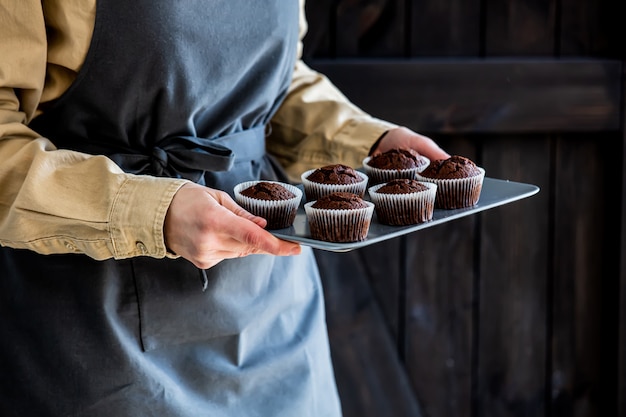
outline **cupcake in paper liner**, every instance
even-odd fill
[[[344,192],[333,192],[315,201],[308,202],[304,206],[312,239],[338,243],[358,242],[366,239],[369,229],[374,210],[374,204],[364,200],[357,194]]]
[[[485,174],[485,170],[477,165],[472,161],[462,156],[454,155],[447,159],[443,159],[432,161],[426,169],[416,175],[419,181],[431,182],[437,184],[437,191],[435,203],[435,208],[448,209],[456,209],[460,208],[471,207],[477,204],[479,200]]]
[[[411,149],[395,148],[377,155],[366,157],[363,161],[363,169],[370,180],[370,186],[391,181],[391,180],[400,178],[415,179],[417,174],[429,165],[430,160],[424,156]]]
[[[266,229],[272,230],[289,227],[293,224],[302,196],[302,191],[294,185],[273,181],[248,181],[236,185],[234,189],[234,194],[236,202],[245,209],[254,215],[265,218],[267,221]]]
[[[305,171],[301,176],[301,180],[307,201],[313,201],[333,192],[347,192],[356,194],[363,198],[368,183],[368,179],[367,175],[343,164],[333,164]]]
[[[437,184],[408,179],[395,179],[383,184],[378,184],[367,189],[371,200],[375,205],[375,209],[378,220],[381,224],[396,226],[412,225],[426,222],[432,219],[437,188]]]

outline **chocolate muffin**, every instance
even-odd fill
[[[451,209],[470,207],[476,205],[479,199],[485,174],[485,170],[477,165],[469,159],[458,155],[454,155],[449,158],[432,161],[427,168],[417,174],[417,179],[421,181],[430,182],[437,184],[437,194],[435,204],[436,208]]]
[[[368,157],[363,160],[363,164],[364,170],[370,179],[370,185],[386,182],[396,178],[403,178],[414,179],[416,173],[424,169],[430,163],[429,159],[410,149],[395,148],[374,156]]]
[[[252,185],[245,189],[241,190],[241,195],[242,195],[256,199],[265,200],[288,200],[294,198],[295,194],[290,191],[282,185],[278,183],[265,181],[261,181]]]
[[[427,185],[416,180],[406,179],[396,179],[384,184],[377,188],[376,192],[382,194],[404,194],[415,193],[429,189]]]
[[[357,194],[344,192],[334,192],[324,196],[317,200],[305,204],[305,209],[312,239],[341,243],[361,241],[366,239],[374,209],[374,204],[364,200]]]
[[[338,210],[346,210],[366,208],[368,207],[367,202],[357,195],[353,193],[341,192],[336,192],[325,196],[313,202],[312,207],[317,209]]]
[[[437,186],[432,183],[426,183],[411,179],[395,179],[387,183],[375,185],[368,190],[370,198],[375,205],[375,209],[379,223],[395,226],[411,225],[425,222],[432,219]]]
[[[368,163],[369,166],[380,169],[390,169],[397,170],[414,168],[422,164],[419,160],[422,155],[411,149],[407,149],[395,148],[371,157]]]
[[[323,196],[333,192],[348,192],[356,194],[363,197],[367,186],[368,176],[348,166],[341,164],[333,164],[306,171],[301,176],[302,183],[304,187],[306,197],[308,201],[313,201],[318,199]]]
[[[481,174],[480,170],[473,161],[465,157],[454,155],[447,159],[442,159],[433,161],[421,172],[421,176],[436,179],[455,179],[473,177]]]
[[[325,184],[352,184],[361,182],[362,178],[358,175],[357,171],[350,167],[342,164],[335,164],[333,165],[329,165],[313,170],[306,178],[313,182]]]
[[[293,185],[272,181],[249,181],[238,184],[234,189],[234,193],[236,202],[251,213],[264,218],[268,221],[266,228],[270,230],[286,228],[293,224],[302,195],[302,191]]]

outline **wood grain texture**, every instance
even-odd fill
[[[374,295],[389,327],[394,345],[398,346],[399,337],[404,329],[399,328],[402,324],[398,314],[405,314],[400,312],[399,302],[401,302],[402,292],[406,290],[400,287],[402,280],[402,267],[401,263],[405,256],[400,239],[393,239],[382,243],[366,247],[355,251],[359,261],[362,264]]]
[[[325,58],[362,56],[367,57],[383,57],[404,56],[408,44],[406,6],[407,2],[403,0],[318,0],[306,2],[306,9],[309,28],[305,41],[304,58]]]
[[[304,59],[317,57],[320,58],[330,58],[335,56],[335,39],[336,33],[335,20],[336,22],[334,0],[308,0],[305,4],[305,9],[308,26],[306,35],[303,41],[303,55]]]
[[[535,184],[541,188],[539,194],[528,199],[493,210],[480,216],[479,279],[479,306],[477,331],[477,415],[546,417],[546,384],[545,375],[548,357],[548,326],[550,303],[548,296],[548,252],[550,184],[550,144],[540,136],[508,137],[505,142],[495,139],[483,141],[480,164],[485,168],[488,176]]]
[[[482,2],[478,0],[441,0],[439,1],[408,1],[410,8],[410,22],[408,26],[410,43],[410,57],[420,58],[433,57],[470,57],[479,56],[481,51],[481,26]]]
[[[626,316],[626,255],[626,220],[626,134],[622,129],[622,141],[621,164],[622,170],[621,179],[621,203],[619,206],[621,210],[618,215],[620,223],[619,234],[620,232],[620,240],[618,246],[619,253],[618,257],[619,261],[619,325],[617,347],[618,345],[618,364],[617,368],[618,376],[616,397],[617,395],[617,407],[618,415],[622,416],[626,415],[626,320],[622,319]]]
[[[611,399],[615,377],[616,347],[606,343],[613,336],[606,335],[615,319],[609,306],[613,304],[612,297],[604,290],[610,281],[617,279],[615,271],[611,272],[613,262],[606,255],[615,230],[613,219],[606,216],[606,208],[612,205],[611,193],[607,188],[611,154],[601,142],[585,137],[578,137],[574,147],[571,139],[558,139],[555,165],[555,230],[553,284],[553,323],[552,342],[553,352],[551,376],[552,394],[552,414],[556,416],[578,415],[593,416],[614,415],[615,402]],[[605,365],[604,359],[609,357],[609,364]],[[605,372],[607,365],[614,370]]]
[[[386,57],[403,55],[405,48],[405,14],[403,0],[338,0],[336,11],[336,41],[335,56],[340,57],[369,56]]]
[[[339,393],[342,402],[344,417],[420,417],[422,413],[397,355],[397,347],[390,336],[388,327],[373,295],[367,279],[368,272],[363,266],[356,251],[347,253],[334,253],[315,250],[315,254],[320,270],[324,290],[331,351]],[[384,252],[381,252],[380,262],[384,260]]]
[[[474,248],[476,215],[429,228],[407,236],[406,260],[407,264],[405,320],[406,324],[405,334],[406,344],[404,357],[408,374],[426,415],[442,417],[468,417],[472,415],[472,373],[474,330],[473,318],[475,290]],[[476,152],[475,144],[468,139],[459,137],[445,141],[444,146],[451,152],[475,158]]]
[[[375,116],[407,126],[435,138],[449,152],[470,156],[488,167],[488,175],[538,184],[542,191],[532,198],[359,251],[323,257],[328,270],[335,268],[359,277],[353,280],[324,278],[329,299],[329,326],[338,382],[347,415],[404,415],[490,417],[626,416],[626,206],[626,146],[624,100],[626,33],[620,1],[608,0],[438,0],[307,0],[307,9],[313,11],[305,52],[307,62],[327,75],[358,105]],[[391,387],[381,383],[383,377],[393,379]]]
[[[516,60],[397,60],[374,61],[370,60],[314,61],[311,65],[327,75],[353,102],[372,114],[425,133],[524,133],[594,131],[618,130],[620,126],[620,92],[621,62],[594,60]]]
[[[626,59],[626,45],[623,41],[626,37],[626,27],[623,23],[623,15],[619,9],[621,3],[613,0],[562,0],[561,5],[560,40],[560,52],[562,56],[594,57],[621,59]]]
[[[550,57],[554,56],[556,36],[555,30],[556,26],[557,0],[509,0],[505,1],[491,0],[485,0],[485,18],[484,57],[491,57],[503,56]]]

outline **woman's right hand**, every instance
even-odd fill
[[[248,212],[238,205],[227,193],[192,183],[188,183],[181,187],[174,196],[166,215],[164,227],[165,243],[169,250],[188,260],[201,269],[208,269],[225,259],[241,257],[253,254],[269,254],[281,256],[298,255],[302,250],[299,244],[280,240],[265,230],[266,220]]]

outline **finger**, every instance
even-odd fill
[[[418,152],[419,152],[427,157],[432,160],[441,159],[446,159],[451,156],[441,148],[435,141],[428,137],[422,136],[422,141],[423,145],[421,147],[420,145],[421,151],[418,148]]]
[[[211,250],[196,258],[192,261],[196,266],[202,269],[207,269],[217,264],[223,260],[243,257],[256,254],[267,254],[278,255],[264,251],[257,247],[250,246],[235,240],[233,240],[228,243],[224,243],[223,247],[228,247],[228,249]],[[301,251],[301,247],[297,244],[295,248],[291,249],[291,252],[285,255],[298,255]]]
[[[219,204],[233,213],[238,216],[251,221],[256,224],[261,228],[265,228],[267,224],[267,220],[262,217],[253,214],[246,210],[235,202],[228,194],[224,193],[219,193],[215,197]]]
[[[450,155],[438,146],[436,142],[427,136],[415,132],[405,127],[399,127],[389,131],[382,140],[375,153],[384,152],[395,147],[404,148],[410,148],[425,156],[431,160],[442,159],[447,159]]]
[[[281,256],[298,255],[301,251],[300,245],[296,243],[284,241],[277,238],[265,230],[266,220],[250,213],[237,204],[227,193],[217,191],[211,194],[216,201],[225,211],[225,218],[221,218],[217,225],[219,225],[222,234],[231,238],[245,245],[245,247],[235,249],[232,251],[244,254],[248,253],[266,253]],[[232,248],[223,248],[221,249],[232,250]]]
[[[243,246],[234,251],[242,254],[263,253],[281,256],[298,255],[301,251],[300,244],[279,239],[254,223],[241,219],[241,227],[236,227],[231,230],[231,238],[239,242]]]
[[[251,221],[261,228],[265,228],[267,225],[267,221],[264,217],[257,216],[249,212],[243,208],[237,205],[227,208],[236,215],[247,220]]]

